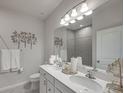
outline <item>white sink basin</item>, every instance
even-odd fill
[[[101,85],[99,84],[95,81],[86,77],[80,76],[71,76],[70,78],[71,82],[81,85],[82,87],[86,87],[88,91],[89,90],[92,90],[93,92],[94,93],[102,93],[102,89],[103,90]]]

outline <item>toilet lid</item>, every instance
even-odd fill
[[[39,78],[40,77],[40,73],[35,73],[31,75],[30,78]]]

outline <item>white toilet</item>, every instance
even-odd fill
[[[40,77],[40,73],[35,73],[31,75],[30,76],[31,86],[31,90],[35,90],[39,88]]]

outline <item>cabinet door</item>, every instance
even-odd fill
[[[47,93],[54,93],[54,87],[48,80],[47,83]]]
[[[55,87],[59,90],[55,92],[59,93],[76,93],[74,92],[70,89],[62,84],[62,83],[57,80],[55,80]],[[58,91],[59,91],[60,92],[58,92]]]
[[[63,93],[57,89],[55,89],[55,93]]]
[[[46,92],[47,88],[47,81],[42,75],[40,78],[40,93],[47,93],[47,90]]]

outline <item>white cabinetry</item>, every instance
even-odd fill
[[[62,93],[62,92],[55,88],[55,93]]]
[[[64,84],[61,83],[52,76],[45,71],[41,68],[40,71],[41,76],[40,77],[40,93],[74,93],[71,89],[67,88]]]
[[[55,93],[54,91],[54,87],[48,80],[47,82],[47,93]]]
[[[55,86],[60,92],[61,93],[74,93],[74,92],[63,84],[57,80],[55,80]]]
[[[44,75],[40,72],[41,73],[40,78],[40,93],[48,93],[46,92],[47,90],[47,79],[44,77],[45,73]]]

